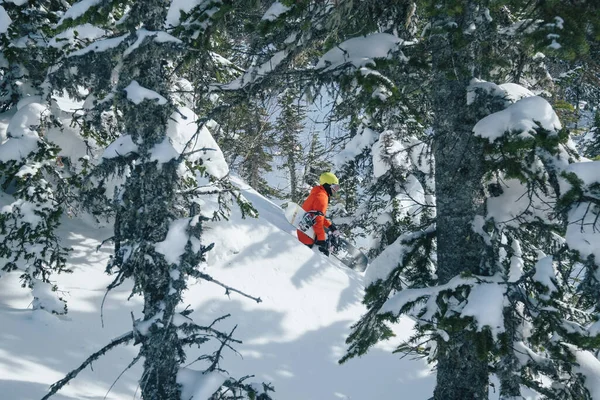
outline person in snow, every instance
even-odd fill
[[[304,244],[311,248],[316,245],[321,252],[329,257],[329,250],[327,245],[325,228],[328,228],[331,234],[335,236],[340,235],[337,227],[329,220],[325,218],[325,216],[331,195],[340,189],[338,178],[332,172],[326,172],[320,175],[319,184],[321,185],[313,187],[309,195],[302,205],[303,210],[307,212],[317,213],[313,227],[315,233],[315,237],[310,237],[300,230],[297,231],[298,239]]]

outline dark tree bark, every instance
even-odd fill
[[[474,74],[481,70],[482,59],[478,59],[479,45],[475,37],[466,36],[463,32],[474,19],[475,4],[470,1],[463,3],[465,12],[461,17],[446,20],[442,17],[436,20],[442,33],[433,36],[430,42],[432,52],[434,125],[435,191],[437,202],[437,273],[440,285],[465,272],[480,275],[487,275],[483,261],[486,246],[481,238],[473,232],[472,224],[476,215],[484,215],[485,198],[482,183],[485,172],[483,142],[475,138],[472,132],[473,127],[481,115],[473,111],[474,107],[467,104],[467,89]],[[434,400],[488,399],[488,370],[487,358],[478,353],[475,332],[450,327],[446,328],[449,336],[447,341],[439,340],[438,347],[437,383],[434,394]],[[451,20],[459,25],[455,28],[445,28]]]

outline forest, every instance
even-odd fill
[[[146,400],[188,400],[180,372],[194,356],[204,376],[226,373],[226,352],[243,344],[244,336],[219,326],[224,314],[210,322],[193,320],[205,311],[191,308],[185,297],[192,282],[203,282],[251,303],[259,303],[274,290],[266,283],[259,293],[247,291],[242,281],[225,282],[204,265],[221,250],[206,237],[226,236],[230,225],[264,217],[248,188],[276,204],[302,203],[323,172],[333,171],[342,189],[330,200],[329,213],[346,238],[369,255],[370,263],[357,295],[365,310],[344,332],[345,347],[337,359],[342,369],[395,337],[395,326],[408,319],[414,323],[411,333],[391,350],[396,358],[423,359],[435,377],[432,400],[489,399],[491,384],[498,399],[600,400],[600,268],[600,156],[600,1],[591,0],[0,0],[0,282],[9,278],[31,297],[29,309],[63,323],[75,306],[60,283],[61,276],[82,274],[71,261],[74,251],[62,236],[75,222],[110,230],[97,247],[110,250],[102,272],[110,278],[102,301],[125,287],[128,299],[139,299],[141,309],[120,337],[106,337],[103,346],[86,353],[67,375],[45,389],[45,399],[56,396],[107,353],[123,345],[136,348],[127,368],[139,363],[139,395]],[[278,400],[277,384],[256,377],[224,375],[205,394],[207,399]],[[277,252],[292,258],[284,240]],[[253,359],[244,360],[251,371]]]

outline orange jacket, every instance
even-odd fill
[[[324,214],[326,213],[329,201],[329,195],[323,186],[315,186],[301,207],[306,211],[319,211]],[[316,235],[316,240],[322,241],[326,240],[326,236],[324,228],[331,226],[331,221],[328,220],[322,215],[316,217],[315,224],[313,225],[313,229]],[[302,232],[299,229],[297,232],[298,238],[301,242],[307,245],[311,245],[315,243],[315,238],[312,238]]]

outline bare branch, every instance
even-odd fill
[[[258,303],[263,302],[261,298],[254,297],[236,289],[226,285],[216,280],[209,275],[201,272],[197,272],[197,276],[207,281],[212,282],[222,287],[226,290],[225,294],[229,296],[231,291],[239,294],[245,297],[253,300],[257,302]]]
[[[93,362],[110,350],[115,347],[119,345],[127,342],[133,339],[133,331],[131,331],[113,340],[107,345],[98,351],[94,353],[89,357],[77,368],[68,373],[65,377],[57,382],[50,386],[50,392],[44,396],[41,400],[47,400],[63,387],[67,384],[73,379],[84,369]]]

